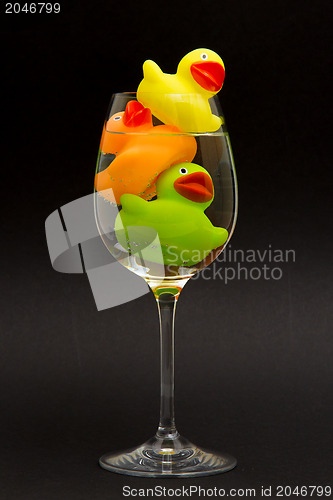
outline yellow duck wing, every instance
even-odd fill
[[[143,78],[138,87],[137,92],[137,98],[140,103],[147,107],[151,109],[152,113],[156,116],[156,107],[158,108],[158,101],[156,106],[156,103],[161,97],[160,93],[166,91],[164,87],[164,74],[157,64],[151,60],[146,60],[143,65]]]
[[[163,122],[169,124],[174,125],[173,120],[169,118],[170,111],[165,115],[164,110],[172,104],[172,96],[167,95],[171,93],[180,93],[184,92],[183,85],[179,85],[179,82],[177,76],[164,73],[154,61],[150,60],[146,60],[143,65],[143,78],[138,87],[137,92],[137,98],[140,103],[147,107],[149,107],[154,115]]]
[[[154,61],[150,60],[146,60],[143,65],[143,75],[144,77],[138,89],[139,92],[140,90],[141,85],[145,87],[144,83],[147,83],[149,85],[160,84],[163,79],[164,75],[164,74],[160,68]],[[142,88],[141,91],[146,91],[146,89]],[[147,89],[149,92],[149,88]]]

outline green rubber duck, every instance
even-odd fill
[[[193,266],[201,261],[214,249],[224,244],[229,236],[226,229],[213,226],[204,212],[214,199],[214,189],[211,177],[204,168],[196,164],[187,162],[171,166],[162,173],[157,180],[157,198],[151,201],[147,201],[136,195],[130,194],[123,194],[120,200],[122,207],[115,221],[115,230],[118,241],[130,254],[138,254],[144,262],[155,262],[166,265],[185,266]]]

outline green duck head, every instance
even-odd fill
[[[211,204],[214,198],[214,189],[212,179],[206,170],[197,164],[185,162],[171,166],[160,174],[157,180],[157,192],[158,198],[165,199],[172,201],[182,202],[204,210]]]

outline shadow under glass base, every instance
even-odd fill
[[[183,437],[179,436],[175,439],[163,439],[155,437],[138,447],[122,452],[105,454],[100,458],[99,463],[102,468],[121,474],[136,476],[157,477],[191,477],[202,476],[220,473],[228,471],[234,468],[237,462],[235,458],[229,455],[217,453],[202,449],[191,443]]]

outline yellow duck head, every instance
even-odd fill
[[[177,76],[187,81],[190,81],[194,92],[205,94],[210,97],[220,91],[223,85],[225,74],[225,67],[223,61],[219,55],[211,50],[202,48],[193,50],[183,57],[179,63],[177,70]]]

